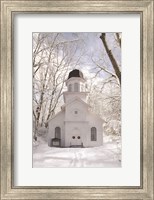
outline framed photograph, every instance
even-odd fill
[[[153,45],[153,0],[131,1],[68,1],[11,1],[1,0],[1,111],[1,175],[1,199],[112,199],[122,199],[153,200],[154,196],[153,183],[153,172],[154,168],[153,155],[153,74]]]
[[[121,33],[75,32],[74,33],[68,32],[42,32],[40,33],[33,33],[33,128],[33,167],[98,167],[121,167],[121,96],[120,92],[121,84]],[[117,72],[117,76],[114,72],[110,63],[110,59]],[[115,55],[109,53],[109,44],[112,49]],[[101,48],[103,43],[106,49]]]

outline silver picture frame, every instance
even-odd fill
[[[154,178],[153,174],[154,170],[153,153],[153,127],[154,123],[153,112],[153,89],[154,91],[153,82],[154,69],[153,64],[154,47],[153,36],[153,9],[153,0],[133,0],[129,1],[125,0],[102,0],[90,1],[82,0],[75,1],[71,0],[61,1],[62,0],[54,1],[50,0],[50,1],[43,0],[37,1],[30,0],[16,1],[1,0],[1,57],[0,80],[1,95],[0,100],[1,104],[0,129],[1,136],[0,145],[1,160],[0,164],[1,170],[1,199],[3,200],[12,199],[10,200],[19,199],[43,199],[41,200],[50,199],[100,199],[109,200],[121,199],[150,200],[154,199],[153,182]],[[13,54],[14,49],[13,46],[14,38],[16,37],[13,33],[14,22],[13,20],[16,13],[85,13],[104,13],[111,14],[118,13],[122,14],[127,13],[127,14],[136,13],[140,15],[141,27],[141,51],[141,78],[140,76],[141,84],[141,120],[141,147],[140,151],[141,155],[140,162],[140,170],[141,186],[111,186],[83,186],[70,186],[66,187],[62,186],[53,186],[49,187],[41,186],[23,186],[17,187],[13,185],[14,171],[14,157],[13,153],[14,145],[14,120],[13,116],[14,108],[14,88],[13,69],[14,65]]]

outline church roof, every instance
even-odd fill
[[[80,102],[87,107],[90,107],[90,105],[85,102],[78,97],[76,97],[71,100],[73,101],[68,102],[68,103],[63,105],[62,110],[55,115],[51,118],[48,120],[48,122],[49,124],[51,120],[52,121],[55,117],[56,119],[60,114],[64,114],[65,112],[65,107],[75,102],[75,101],[79,101]],[[93,113],[89,110],[88,112],[90,113],[87,115],[91,116],[90,115],[94,116],[97,120],[100,120],[104,122],[104,120],[100,118],[100,116],[94,113]]]
[[[75,101],[78,101],[87,106],[89,107],[91,106],[78,97],[75,97],[71,100],[73,101],[67,102],[69,103],[64,104],[64,108],[65,107],[70,104],[71,104]]]
[[[64,112],[63,108],[61,111],[60,111],[49,119],[46,121],[49,122],[53,119],[55,118],[61,114],[65,113]]]
[[[72,78],[73,77],[79,77],[84,79],[83,74],[80,70],[76,69],[72,70],[69,74],[68,79]]]

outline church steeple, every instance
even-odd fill
[[[67,81],[66,79],[67,92],[64,92],[64,102],[67,103],[67,102],[72,100],[75,97],[77,97],[86,102],[87,93],[89,93],[86,90],[85,86],[85,82],[86,82],[84,78],[83,74],[80,70],[76,69],[72,70],[69,74]]]
[[[80,71],[76,69],[74,70],[72,70],[69,74],[68,78],[66,82],[67,90],[69,92],[85,92],[85,80],[83,76],[83,73]]]

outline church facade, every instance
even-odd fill
[[[48,121],[49,128],[48,135],[48,145],[58,147],[92,147],[99,146],[103,144],[103,131],[102,126],[103,122],[101,118],[94,114],[89,111],[89,106],[87,103],[87,98],[88,92],[86,91],[85,82],[86,82],[81,71],[76,69],[71,71],[66,82],[67,90],[63,94],[64,100],[64,104],[62,107],[60,112],[56,114],[53,118]]]

